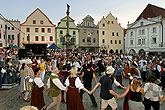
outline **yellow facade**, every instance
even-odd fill
[[[118,22],[117,18],[115,18],[111,13],[109,14],[108,15],[108,16],[102,18],[100,22],[99,23],[99,43],[100,51],[104,50],[109,53],[109,52],[112,53],[124,53],[124,38],[123,40],[124,35],[124,31],[120,24]]]

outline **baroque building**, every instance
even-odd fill
[[[147,6],[139,16],[134,23],[128,23],[127,27],[126,38],[125,37],[126,42],[125,45],[126,49],[126,53],[135,54],[149,54],[147,53],[154,54],[160,54],[164,52],[165,52],[165,9],[149,4]]]
[[[8,20],[4,18],[0,17],[0,48],[12,46],[18,46],[19,44],[19,35],[20,21],[16,20]]]
[[[57,29],[56,27],[57,32],[56,33],[57,37],[57,41],[55,42],[57,42],[57,46],[61,48],[66,48],[66,45],[65,45],[67,38],[66,40],[67,28],[67,16],[63,18],[62,18],[58,24]],[[79,39],[78,28],[75,24],[74,22],[76,21],[74,20],[70,17],[69,18],[69,29],[70,41],[72,41],[73,45],[72,44],[72,48],[78,48],[79,46]]]
[[[56,43],[56,27],[44,13],[38,8],[36,10],[27,17],[25,22],[21,24],[20,25],[20,41],[19,46],[21,47],[25,45],[23,44],[49,44]]]
[[[118,22],[117,18],[115,18],[110,12],[105,18],[103,15],[103,17],[99,23],[99,43],[100,51],[102,51],[110,53],[124,53],[124,39],[123,41],[124,37],[124,30]]]
[[[79,47],[80,49],[84,49],[90,51],[97,51],[98,53],[99,49],[99,39],[98,30],[98,26],[94,24],[94,19],[89,15],[88,15],[82,20],[84,21],[80,24],[78,24],[79,34]]]

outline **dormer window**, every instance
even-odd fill
[[[105,27],[105,24],[103,22],[103,27]]]
[[[143,22],[141,22],[141,26],[143,26]]]

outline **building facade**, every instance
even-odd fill
[[[20,41],[19,45],[20,47],[25,46],[22,44],[49,44],[56,43],[56,27],[42,11],[38,8],[36,10],[27,17],[25,22],[21,24],[20,25]]]
[[[94,19],[89,15],[88,15],[82,20],[84,21],[80,24],[78,24],[79,34],[79,47],[80,49],[84,49],[90,51],[97,51],[98,53],[99,49],[99,39],[98,28],[99,27],[94,24]]]
[[[124,53],[124,42],[123,44],[124,40],[123,39],[124,35],[124,31],[117,19],[118,18],[116,18],[110,13],[109,12],[108,16],[104,17],[103,15],[103,17],[99,23],[99,43],[100,51],[104,51],[110,53]]]
[[[0,48],[12,46],[18,46],[19,44],[19,35],[20,21],[16,20],[7,20],[1,17],[0,18]]]
[[[57,39],[57,41],[56,42],[58,47],[62,48],[66,48],[65,42],[66,42],[67,27],[66,22],[67,24],[67,17],[63,17],[65,18],[62,18],[58,24],[58,25],[56,29],[57,33],[56,31]],[[70,17],[69,18],[69,29],[70,41],[73,41],[74,45],[72,45],[72,48],[78,48],[79,46],[79,39],[78,28],[75,24],[73,19]]]
[[[144,10],[134,23],[130,24],[128,24],[125,41],[126,40],[125,46],[126,48],[126,53],[135,54],[149,54],[147,53],[154,54],[160,54],[163,52],[165,52],[165,17],[163,17],[163,14],[165,14],[165,9],[149,4]]]

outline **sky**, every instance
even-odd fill
[[[101,20],[103,16],[107,16],[110,13],[112,13],[114,17],[117,17],[119,22],[123,28],[127,28],[127,23],[133,23],[136,19],[142,12],[149,3],[160,7],[165,8],[165,0],[0,0],[0,13],[7,19],[17,19],[21,21],[22,24],[26,19],[36,8],[40,8],[48,17],[53,23],[57,25],[60,20],[61,19],[66,16],[66,4],[70,4],[70,16],[74,19],[76,24],[81,23],[83,18],[88,15],[91,15],[94,19],[96,24]]]

